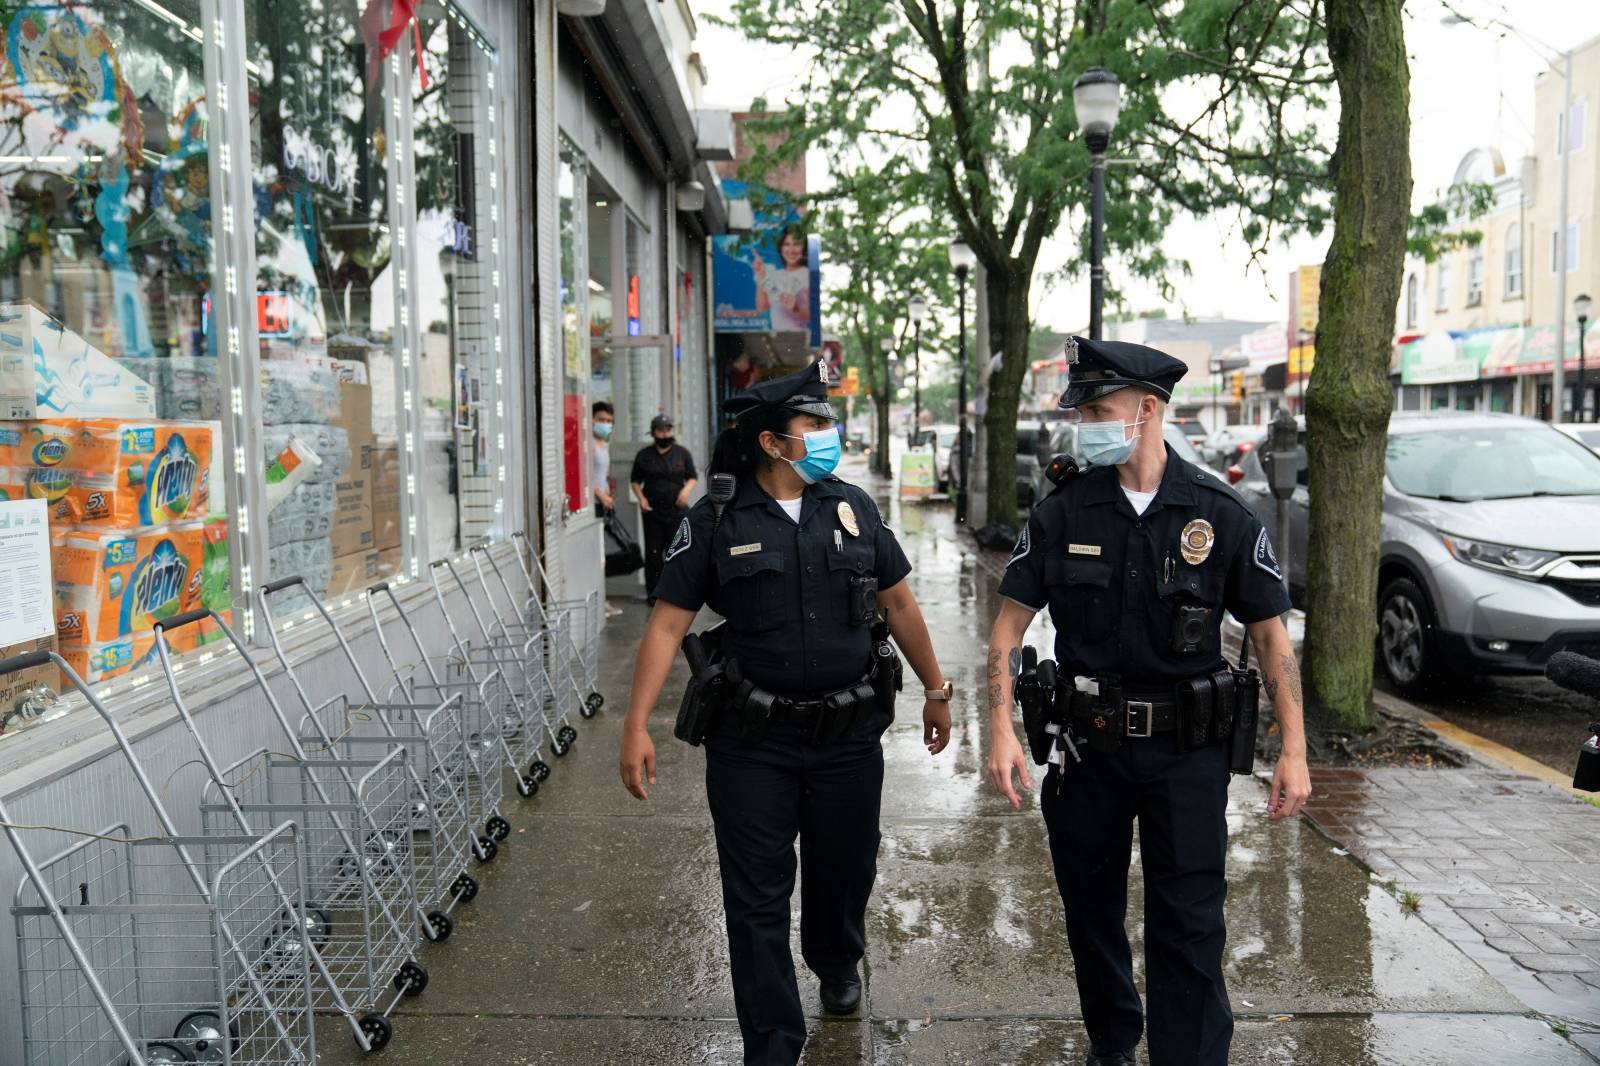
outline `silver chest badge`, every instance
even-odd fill
[[[854,511],[847,502],[839,502],[837,509],[838,518],[842,527],[853,537],[859,536],[859,525]]]
[[[1197,518],[1186,524],[1180,536],[1180,547],[1181,553],[1186,562],[1195,565],[1203,563],[1209,556],[1215,541],[1214,529],[1208,521]]]

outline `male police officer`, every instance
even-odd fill
[[[1133,824],[1138,820],[1144,880],[1149,1059],[1153,1065],[1220,1066],[1227,1061],[1233,1023],[1222,972],[1228,758],[1226,739],[1207,732],[1211,722],[1229,720],[1219,629],[1224,609],[1244,624],[1257,651],[1284,746],[1269,790],[1268,811],[1274,820],[1293,816],[1309,796],[1299,677],[1290,641],[1279,617],[1290,605],[1268,536],[1249,508],[1215,476],[1179,458],[1164,443],[1161,427],[1166,405],[1186,366],[1144,345],[1073,338],[1069,343],[1069,384],[1059,407],[1079,412],[1078,446],[1090,469],[1067,481],[1036,509],[1019,539],[998,590],[1006,598],[992,630],[987,668],[991,727],[990,776],[996,788],[1018,807],[1012,771],[1030,788],[1027,760],[1013,730],[1010,661],[1035,613],[1047,607],[1057,631],[1058,707],[1067,707],[1072,754],[1046,773],[1041,800],[1094,1064],[1130,1064],[1144,1025],[1124,922]]]

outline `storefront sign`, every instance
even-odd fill
[[[292,301],[286,292],[262,292],[257,294],[258,335],[263,336],[286,336],[292,333]]]
[[[806,233],[800,215],[784,195],[762,187],[724,178],[722,185],[725,198],[747,202],[753,211],[754,230],[746,235],[716,237],[713,241],[714,328],[718,332],[795,333],[806,335],[808,348],[820,347],[820,241]]]
[[[921,499],[930,497],[933,493],[935,484],[934,465],[934,456],[930,451],[906,452],[901,457],[900,482],[900,499]]]
[[[301,173],[307,181],[342,195],[351,196],[354,191],[354,161],[342,159],[339,150],[332,146],[315,144],[308,134],[287,125],[284,128],[282,161],[286,171]]]
[[[1551,373],[1555,359],[1555,330],[1553,326],[1502,326],[1476,330],[1432,333],[1397,345],[1401,384],[1438,384],[1521,375]],[[1568,370],[1576,370],[1578,365],[1578,333],[1575,324],[1568,324],[1565,365]]]

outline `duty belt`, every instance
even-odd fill
[[[1177,701],[1172,696],[1143,698],[1124,695],[1121,699],[1123,728],[1122,735],[1132,738],[1148,739],[1157,733],[1174,731],[1179,726],[1179,709]],[[1071,719],[1085,723],[1095,714],[1094,697],[1081,691],[1071,690]]]
[[[844,688],[815,697],[776,694],[742,678],[733,691],[731,705],[740,718],[740,735],[745,740],[758,740],[773,726],[794,726],[802,728],[814,744],[836,742],[848,733],[862,707],[876,703],[877,695],[870,670],[862,679]]]

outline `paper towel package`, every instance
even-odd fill
[[[212,429],[205,423],[132,422],[114,418],[0,423],[0,491],[8,498],[45,498],[52,506],[52,521],[127,529],[205,517],[210,508]]]
[[[23,301],[0,304],[0,417],[10,419],[106,417],[152,419],[156,417],[155,393],[148,382],[114,359],[109,358],[35,304]]]
[[[127,534],[80,529],[63,533],[52,549],[57,619],[57,634],[62,643],[91,644],[149,631],[157,621],[201,605],[204,576],[203,522],[192,522]]]
[[[88,684],[95,684],[129,673],[138,668],[158,661],[153,634],[147,632],[99,642],[60,644],[59,653]],[[188,651],[197,646],[199,634],[196,627],[191,625],[167,634],[169,649],[176,654]]]

